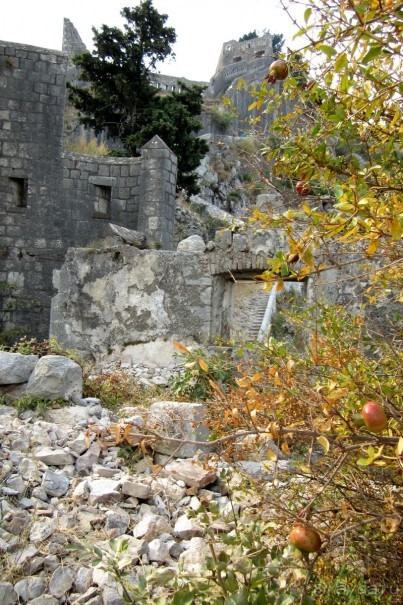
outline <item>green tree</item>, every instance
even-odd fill
[[[257,31],[255,30],[252,31],[240,37],[238,41],[241,42],[257,38],[258,36]]]
[[[178,82],[179,91],[168,95],[154,97],[152,102],[146,110],[147,120],[139,132],[127,139],[127,147],[134,150],[146,142],[157,133],[178,157],[178,164],[180,168],[178,171],[177,186],[185,190],[189,193],[195,193],[199,190],[197,184],[197,177],[193,172],[199,164],[201,158],[208,152],[208,144],[202,139],[195,136],[195,132],[199,131],[202,125],[197,116],[201,115],[203,101],[202,94],[204,87],[200,86],[186,86],[183,82]]]
[[[281,53],[284,42],[284,38],[283,34],[273,34],[272,43],[272,45],[273,55],[276,59],[280,53]]]
[[[160,13],[153,7],[152,0],[145,0],[135,8],[123,8],[121,14],[127,22],[122,29],[103,25],[100,30],[93,28],[94,51],[75,56],[74,62],[80,69],[80,79],[90,86],[69,86],[69,96],[73,105],[79,112],[80,122],[97,133],[106,129],[109,136],[119,138],[129,154],[136,155],[136,149],[146,141],[145,136],[159,134],[179,157],[178,176],[179,187],[188,182],[191,189],[195,189],[195,179],[186,174],[196,167],[207,150],[207,146],[195,137],[201,125],[196,116],[200,114],[202,90],[198,87],[188,88],[171,99],[160,96],[157,89],[151,82],[151,76],[157,64],[173,54],[172,45],[176,39],[175,30],[165,25],[168,16]],[[190,147],[190,157],[186,158],[186,150],[182,148],[183,143]],[[174,122],[180,119],[180,129]]]

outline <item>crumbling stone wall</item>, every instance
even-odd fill
[[[144,361],[157,359],[162,366],[165,360],[171,361],[173,340],[202,340],[208,337],[210,330],[212,281],[207,256],[169,251],[141,250],[128,245],[107,250],[71,249],[61,270],[55,273],[55,284],[59,292],[52,301],[51,332],[62,344],[98,359],[108,357]]]
[[[139,230],[140,224],[150,243],[158,241],[164,249],[173,247],[177,158],[159,137],[155,137],[145,146],[142,158],[95,157],[62,152],[63,116],[66,98],[66,77],[68,58],[66,53],[0,41],[0,282],[13,288],[12,297],[0,295],[0,328],[19,327],[26,335],[44,338],[48,336],[53,269],[60,267],[68,247],[85,245],[107,235],[109,222]]]
[[[213,336],[225,335],[226,323],[231,321],[232,305],[231,290],[235,280],[247,275],[249,279],[266,266],[266,258],[286,244],[280,231],[253,234],[249,237],[229,231],[217,234],[214,249],[203,252],[140,250],[127,245],[105,249],[69,249],[63,268],[55,272],[54,283],[58,291],[52,302],[51,335],[67,348],[73,348],[97,360],[109,357],[137,363],[157,359],[159,364],[170,363],[174,352],[172,340],[203,343]]]

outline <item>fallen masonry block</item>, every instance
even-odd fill
[[[191,458],[199,451],[211,451],[211,447],[207,445],[210,433],[204,422],[205,405],[194,403],[185,403],[169,401],[155,402],[151,407],[147,422],[147,426],[153,431],[168,438],[173,438],[183,440],[183,443],[161,439],[152,444],[153,449],[158,453],[169,455],[173,455],[179,458]],[[206,442],[206,446],[192,443],[186,443],[186,441],[193,441]]]

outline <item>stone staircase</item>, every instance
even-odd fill
[[[269,299],[270,293],[267,293],[267,295],[263,297],[255,304],[251,305],[250,309],[249,320],[245,326],[243,326],[243,332],[245,336],[248,340],[256,340],[258,337]]]

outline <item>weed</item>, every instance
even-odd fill
[[[18,412],[18,415],[20,415],[24,412],[30,410],[34,411],[37,415],[42,416],[44,415],[46,411],[52,408],[58,408],[67,405],[66,401],[62,399],[51,400],[27,395],[20,399],[14,404]]]
[[[73,153],[78,153],[87,155],[98,156],[104,156],[109,155],[109,151],[107,146],[103,143],[98,143],[97,139],[92,139],[88,142],[85,137],[81,137],[77,140],[71,141],[64,144],[66,151]]]

